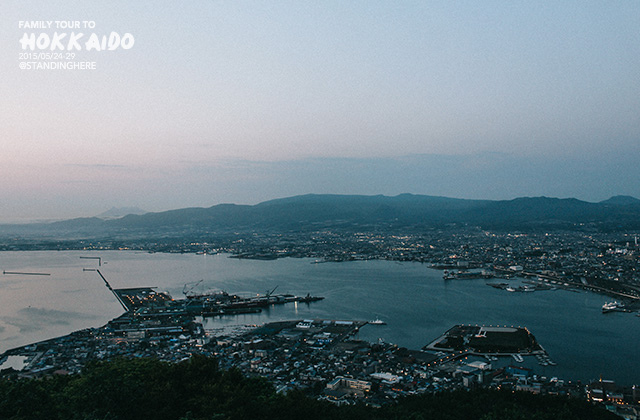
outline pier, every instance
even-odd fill
[[[148,317],[171,316],[178,314],[193,316],[213,316],[234,315],[246,313],[259,313],[264,308],[274,305],[281,305],[294,302],[309,303],[323,300],[323,297],[307,295],[303,296],[297,296],[286,294],[273,295],[269,293],[262,295],[247,298],[225,292],[215,292],[188,296],[183,299],[173,299],[167,292],[159,292],[151,287],[112,289],[115,295],[126,311]]]
[[[38,276],[49,276],[52,274],[48,273],[44,273],[24,272],[4,271],[3,270],[3,274],[6,275],[19,275]]]

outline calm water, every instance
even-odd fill
[[[626,384],[640,383],[640,364],[637,359],[640,336],[640,318],[631,314],[615,313],[603,315],[600,308],[609,298],[591,293],[559,290],[530,293],[510,293],[486,286],[484,280],[442,281],[442,272],[432,270],[421,264],[377,261],[313,264],[310,259],[285,259],[272,261],[232,260],[225,255],[157,254],[118,251],[96,252],[0,252],[0,271],[45,272],[51,276],[0,275],[0,351],[37,341],[62,335],[81,328],[100,326],[121,313],[121,308],[95,272],[84,272],[82,267],[97,268],[97,261],[80,259],[79,256],[101,256],[104,261],[101,271],[114,287],[155,286],[181,298],[184,283],[204,280],[199,289],[221,289],[233,293],[262,294],[278,285],[277,293],[324,295],[326,300],[317,303],[278,306],[257,314],[206,320],[205,328],[237,324],[256,324],[283,319],[316,318],[369,320],[378,317],[386,321],[387,326],[368,326],[362,329],[359,338],[374,342],[379,338],[408,348],[419,349],[456,323],[527,326],[557,363],[556,367],[542,367],[534,364],[536,373],[570,379],[590,380],[602,376]]]

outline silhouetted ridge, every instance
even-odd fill
[[[375,225],[406,226],[441,226],[445,224],[459,223],[496,228],[530,227],[544,224],[568,226],[572,224],[589,223],[634,223],[638,225],[640,208],[631,212],[627,207],[621,208],[605,203],[591,203],[571,198],[528,197],[502,201],[470,200],[420,195],[404,194],[392,197],[380,195],[369,196],[355,195],[310,194],[267,201],[253,206],[226,204],[205,208],[191,208],[127,217],[109,222],[113,227],[140,228],[184,227],[215,229],[309,229],[320,226]]]
[[[618,195],[610,198],[599,203],[601,204],[618,205],[640,205],[640,200],[634,197],[626,195]]]
[[[333,195],[309,194],[266,201],[256,205],[221,204],[207,208],[194,207],[140,215],[129,215],[113,220],[103,220],[96,218],[82,218],[47,224],[16,226],[1,226],[0,231],[5,233],[20,230],[32,234],[39,231],[52,232],[67,232],[71,235],[120,233],[139,235],[150,233],[176,235],[195,232],[315,230],[325,228],[436,228],[454,225],[468,225],[491,229],[580,229],[587,225],[607,230],[640,229],[640,201],[632,197],[618,196],[599,203],[591,203],[572,198],[526,197],[503,201],[461,199],[423,195],[403,194],[396,196]]]

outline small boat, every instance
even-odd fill
[[[386,322],[381,320],[378,318],[375,319],[367,322],[369,323],[367,324],[376,325],[386,325]]]
[[[614,302],[609,302],[604,304],[602,307],[602,313],[606,313],[614,311],[622,311],[622,312],[626,311],[625,305],[617,301],[612,301]]]

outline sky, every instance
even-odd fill
[[[0,4],[0,198],[0,222],[8,222],[94,216],[110,208],[137,206],[150,212],[223,203],[253,204],[274,198],[311,193],[396,195],[406,193],[503,200],[524,196],[572,197],[595,202],[617,195],[640,195],[640,1],[614,1],[302,1],[58,1],[3,0]],[[88,52],[85,43],[93,33],[99,39],[112,33],[134,38],[131,48]],[[37,69],[47,63],[93,63],[88,70]],[[43,49],[21,48],[24,34],[43,37]],[[66,34],[53,52],[44,44],[56,34]],[[82,33],[80,50],[68,48],[72,33]],[[52,28],[25,28],[39,21],[52,21]]]

